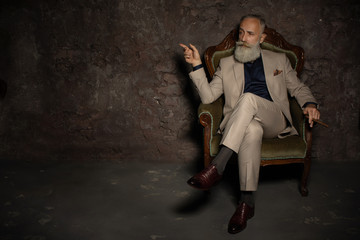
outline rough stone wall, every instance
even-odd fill
[[[330,128],[315,127],[313,156],[320,161],[360,160],[359,145],[360,141],[359,98],[359,25],[360,5],[355,1],[334,0],[330,1],[298,0],[294,1],[228,0],[122,0],[87,0],[79,1],[61,0],[7,1],[1,2],[0,15],[0,76],[7,84],[8,90],[4,99],[0,100],[0,158],[53,160],[60,159],[86,159],[184,161],[192,161],[201,158],[201,128],[197,123],[197,109],[199,99],[187,75],[189,68],[183,60],[179,42],[195,44],[202,54],[208,46],[218,44],[227,33],[237,26],[241,15],[248,13],[259,13],[265,17],[268,26],[276,29],[292,43],[303,47],[306,54],[306,63],[301,79],[311,87],[321,106],[322,119],[330,124]]]

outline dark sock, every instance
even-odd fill
[[[251,207],[254,207],[255,202],[254,197],[253,191],[241,191],[241,199],[240,197],[241,201],[239,202],[244,202]]]
[[[212,162],[213,165],[215,165],[217,170],[220,175],[222,175],[225,169],[226,165],[228,161],[231,157],[234,152],[234,151],[229,148],[225,146],[222,146],[219,152],[216,156],[214,160]]]

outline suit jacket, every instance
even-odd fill
[[[309,88],[300,81],[285,54],[272,52],[267,50],[261,50],[262,57],[266,82],[269,92],[274,103],[277,104],[290,124],[284,131],[279,134],[279,138],[285,135],[292,135],[297,134],[297,130],[293,127],[288,97],[288,93],[296,99],[301,107],[307,102],[316,102]],[[234,55],[221,59],[218,67],[211,82],[209,84],[203,68],[192,72],[189,74],[197,89],[201,99],[204,104],[212,103],[216,100],[224,93],[225,103],[223,111],[224,117],[220,125],[220,131],[224,129],[239,98],[243,94],[245,82],[244,69],[244,65],[235,60]]]

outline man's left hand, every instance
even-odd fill
[[[320,112],[317,108],[315,104],[309,104],[304,108],[303,113],[306,115],[308,115],[310,127],[313,127],[314,122],[313,119],[318,120],[320,119]]]

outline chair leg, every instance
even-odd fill
[[[211,158],[209,153],[205,153],[204,156],[204,168],[208,167],[209,166],[211,162]]]
[[[201,124],[204,128],[203,136],[203,140],[204,146],[203,145],[204,155],[204,167],[205,167],[209,166],[211,161],[210,150],[210,146],[211,134],[212,134],[211,130],[211,125],[212,119],[210,115],[206,113],[202,114],[201,113],[199,120]]]
[[[309,176],[311,163],[311,159],[308,157],[307,156],[304,160],[304,167],[302,176],[301,180],[301,184],[300,191],[302,196],[308,196],[308,194],[307,181]]]

